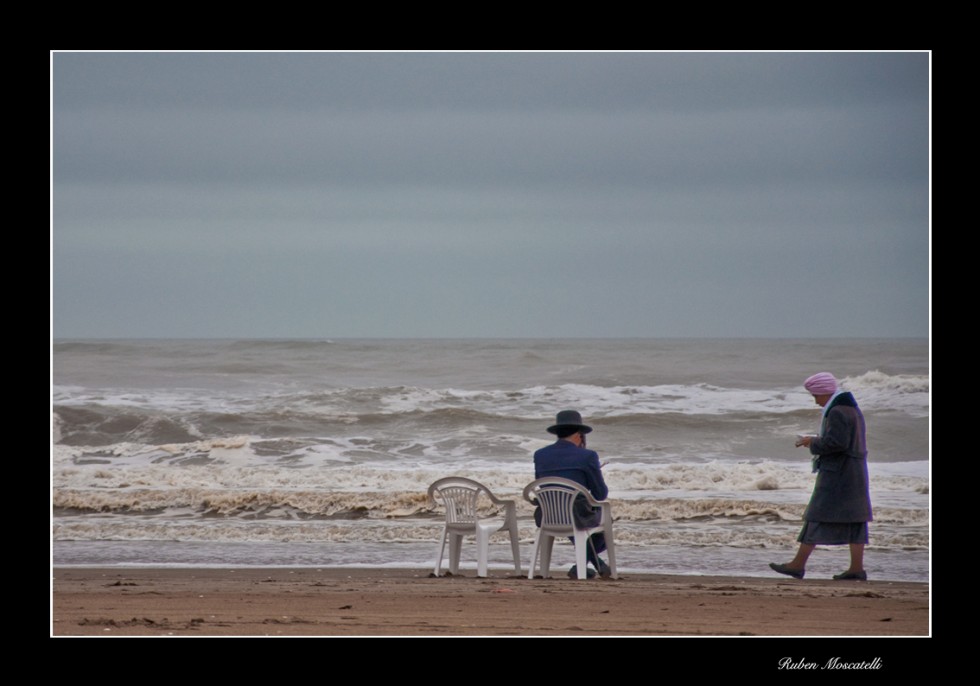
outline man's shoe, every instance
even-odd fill
[[[568,577],[571,579],[578,579],[577,570],[577,565],[573,565],[568,572]],[[596,572],[592,569],[587,567],[586,574],[586,578],[591,579],[596,576]]]
[[[839,574],[833,576],[833,580],[856,580],[867,581],[867,575],[866,571],[862,571],[858,572],[851,572],[849,571]]]
[[[797,570],[789,568],[786,564],[769,563],[770,568],[778,573],[787,575],[799,579],[803,579],[805,574],[805,570]]]
[[[607,563],[600,558],[599,560],[598,573],[601,578],[606,579],[610,578],[612,573],[611,569]]]

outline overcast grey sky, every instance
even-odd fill
[[[52,53],[52,316],[54,337],[417,337],[716,336],[722,337],[927,336],[930,328],[930,54],[918,53],[75,53]]]

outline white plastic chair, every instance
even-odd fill
[[[589,491],[579,483],[568,479],[556,477],[545,477],[532,482],[525,487],[523,495],[526,500],[541,507],[542,520],[535,537],[529,579],[533,579],[536,565],[540,554],[540,569],[542,577],[549,578],[551,555],[555,538],[570,538],[574,539],[577,578],[587,579],[587,550],[590,535],[602,531],[605,535],[608,559],[612,578],[617,578],[613,533],[611,504],[607,501],[596,501]],[[589,505],[602,511],[600,524],[594,527],[578,528],[575,523],[574,512],[574,502],[579,495],[584,496]]]
[[[437,495],[446,509],[446,520],[434,572],[436,576],[440,576],[443,557],[447,540],[450,546],[449,571],[453,574],[458,574],[461,544],[465,535],[475,535],[477,547],[477,576],[487,577],[489,540],[492,533],[505,530],[509,532],[516,574],[522,574],[519,546],[515,501],[499,499],[485,486],[471,479],[463,477],[447,477],[435,481],[428,489],[429,502],[434,507],[437,503]],[[492,503],[503,508],[503,516],[479,517],[478,506],[481,493],[485,494]]]

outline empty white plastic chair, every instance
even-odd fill
[[[542,577],[549,578],[551,555],[555,538],[572,538],[574,542],[577,579],[587,579],[587,550],[590,535],[599,532],[604,532],[611,578],[617,578],[613,533],[611,504],[607,501],[596,501],[589,491],[579,483],[568,479],[556,477],[545,477],[532,482],[525,487],[523,494],[525,499],[541,508],[542,520],[535,537],[529,579],[533,579],[536,566],[540,555],[540,569]],[[596,526],[579,528],[574,518],[574,502],[580,494],[590,506],[601,510],[601,522]]]
[[[440,499],[447,513],[434,572],[436,576],[440,575],[447,539],[450,547],[449,560],[449,571],[453,574],[458,574],[461,544],[465,535],[475,535],[477,547],[477,574],[481,577],[487,577],[490,534],[505,530],[509,532],[515,568],[518,575],[522,574],[520,559],[515,500],[498,499],[486,486],[466,477],[448,477],[437,480],[428,488],[429,505],[435,506]],[[481,517],[478,510],[481,493],[485,494],[491,503],[504,509],[502,516]]]

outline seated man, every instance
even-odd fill
[[[534,453],[535,479],[546,477],[559,477],[569,479],[585,486],[596,500],[606,500],[608,489],[604,481],[597,452],[586,449],[586,436],[593,428],[583,424],[580,413],[572,410],[558,412],[555,424],[546,430],[559,438],[554,444],[538,450]],[[612,573],[607,563],[597,556],[607,548],[604,536],[601,532],[591,535],[586,557],[604,579]],[[601,512],[589,506],[582,495],[575,501],[576,524],[581,527],[598,525],[601,519]],[[574,565],[567,574],[571,578],[577,578],[577,569]],[[535,522],[540,526],[540,508],[535,511]],[[591,569],[587,569],[588,578],[595,577],[595,572]]]

